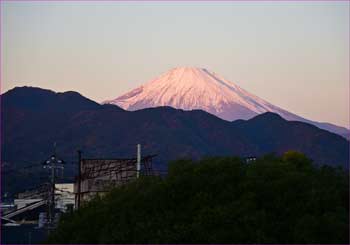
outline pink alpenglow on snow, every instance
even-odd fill
[[[106,101],[103,103],[114,104],[126,110],[132,111],[147,108],[163,106],[168,106],[179,109],[188,110],[201,109],[217,116],[225,120],[231,121],[239,119],[249,119],[259,114],[266,112],[272,112],[277,113],[284,118],[288,120],[293,120],[311,123],[319,127],[342,135],[346,135],[350,132],[345,128],[330,124],[311,121],[289,112],[266,101],[248,92],[232,82],[227,80],[219,75],[204,68],[183,67],[173,69],[153,80],[113,100]]]

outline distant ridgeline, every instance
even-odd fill
[[[207,156],[261,156],[268,153],[282,154],[287,151],[292,150],[302,152],[312,159],[318,165],[340,166],[348,168],[349,164],[349,141],[338,135],[318,128],[306,123],[294,121],[287,121],[273,113],[265,113],[248,120],[226,121],[201,110],[186,111],[174,109],[169,107],[161,107],[130,112],[113,105],[101,105],[75,92],[56,93],[52,91],[30,87],[21,87],[9,91],[2,95],[2,111],[3,139],[1,143],[3,184],[2,193],[8,192],[10,196],[14,193],[27,189],[43,182],[48,175],[42,168],[41,162],[53,152],[53,142],[57,143],[56,152],[67,164],[65,168],[65,175],[70,178],[76,174],[77,150],[82,150],[87,157],[92,156],[106,158],[135,156],[135,144],[143,144],[143,154],[157,154],[155,161],[155,167],[161,170],[166,170],[169,161],[181,158],[188,158],[197,159]]]

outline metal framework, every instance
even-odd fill
[[[80,158],[80,175],[77,179],[77,190],[75,190],[76,194],[77,207],[79,208],[80,202],[88,201],[94,196],[102,194],[108,191],[110,188],[122,185],[132,180],[137,178],[137,158],[121,159],[84,159]],[[149,155],[141,158],[141,167],[139,175],[153,175],[152,159],[157,155]]]

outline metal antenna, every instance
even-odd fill
[[[56,142],[54,142],[54,155],[56,155],[56,146],[57,146]]]
[[[137,144],[137,177],[138,179],[140,175],[141,165],[141,144]]]

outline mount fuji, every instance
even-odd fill
[[[103,104],[114,104],[126,110],[133,111],[146,108],[165,106],[169,106],[177,109],[190,110],[194,110],[198,109],[203,110],[225,120],[230,121],[241,119],[247,120],[259,114],[267,112],[273,112],[278,114],[287,120],[294,121],[300,121],[310,123],[318,127],[343,136],[348,138],[350,134],[348,129],[328,123],[317,122],[309,120],[287,111],[264,100],[255,95],[250,93],[232,82],[227,80],[215,73],[203,68],[185,67],[179,67],[171,70],[135,89],[115,99],[103,102]]]

